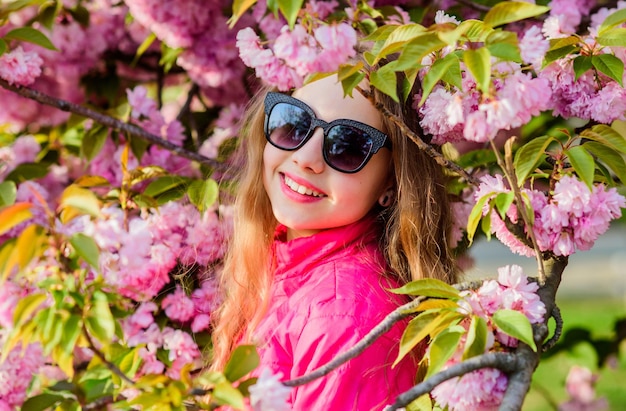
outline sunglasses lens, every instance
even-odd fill
[[[278,147],[285,149],[295,149],[305,138],[310,129],[312,119],[308,113],[299,107],[286,103],[278,103],[272,109],[268,119],[266,132],[269,140]]]
[[[352,172],[360,168],[364,163],[368,157],[372,149],[373,142],[371,137],[364,131],[353,127],[344,125],[337,125],[329,129],[327,138],[324,141],[324,152],[329,164],[341,171]]]

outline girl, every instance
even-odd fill
[[[334,76],[308,84],[288,95],[265,90],[255,99],[245,124],[247,160],[240,179],[236,204],[235,230],[221,279],[225,299],[217,317],[214,335],[214,367],[221,369],[237,344],[251,342],[258,346],[262,366],[289,379],[306,374],[351,347],[387,315],[406,300],[387,291],[414,279],[430,277],[454,283],[454,264],[446,244],[450,215],[441,168],[376,109],[373,103],[355,90],[352,97],[344,97],[341,85]],[[409,357],[392,369],[403,327],[400,323],[361,354],[325,377],[292,390],[290,401],[293,410],[360,410],[381,409],[399,394],[412,386],[416,371],[416,362]],[[374,100],[402,118],[406,124],[416,130],[417,114],[409,105],[400,105],[382,93],[374,92]]]

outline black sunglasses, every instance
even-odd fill
[[[334,169],[346,173],[356,173],[364,167],[372,156],[382,147],[391,148],[391,142],[385,134],[375,128],[360,122],[348,119],[339,119],[328,122],[316,118],[314,111],[302,101],[288,95],[274,92],[268,92],[265,98],[265,117],[264,128],[265,136],[269,143],[280,149],[289,151],[296,150],[304,145],[311,137],[318,126],[324,130],[323,156],[327,164]]]

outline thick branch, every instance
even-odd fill
[[[524,399],[530,387],[532,375],[540,360],[541,351],[535,352],[525,344],[520,343],[514,354],[518,357],[519,364],[519,368],[509,376],[509,382],[502,403],[500,407],[500,411],[516,411],[520,409]],[[543,324],[538,325],[534,327],[534,338],[537,345],[541,346],[548,334],[548,329],[546,325],[556,306],[556,293],[560,284],[562,274],[568,262],[568,257],[555,257],[547,260],[544,265],[546,276],[545,282],[541,286],[538,291],[539,296],[546,308],[546,313]]]
[[[382,335],[391,329],[394,324],[412,314],[414,310],[425,298],[419,297],[399,307],[385,317],[384,320],[377,325],[356,344],[347,351],[335,357],[331,361],[303,376],[283,382],[287,386],[299,386],[307,383],[324,376],[346,362],[362,353],[365,349],[371,345]]]
[[[511,353],[493,352],[477,356],[456,364],[434,375],[402,394],[398,396],[396,400],[386,411],[398,410],[398,409],[406,406],[422,395],[431,391],[438,385],[452,378],[457,377],[484,368],[496,368],[506,373],[510,373],[518,369],[519,366],[517,356]]]
[[[72,103],[64,100],[58,99],[30,88],[11,85],[6,81],[0,78],[0,86],[8,90],[39,103],[57,108],[63,111],[70,112],[93,120],[108,127],[133,135],[167,150],[177,155],[217,169],[224,169],[225,165],[216,161],[176,145],[135,125],[123,122],[117,119],[84,106]]]

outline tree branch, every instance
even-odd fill
[[[438,385],[452,378],[460,376],[479,369],[488,368],[496,368],[508,374],[515,371],[519,368],[519,362],[516,354],[501,352],[492,352],[477,356],[451,366],[445,370],[441,371],[407,391],[397,397],[395,402],[385,410],[390,411],[397,410],[406,406],[422,395],[431,391]]]
[[[176,145],[135,125],[126,123],[108,115],[99,112],[84,106],[72,103],[64,100],[58,99],[28,87],[15,86],[0,78],[0,86],[6,89],[24,97],[38,102],[42,104],[54,107],[64,111],[73,113],[93,120],[107,127],[131,134],[167,150],[177,155],[216,169],[225,169],[226,165]]]

